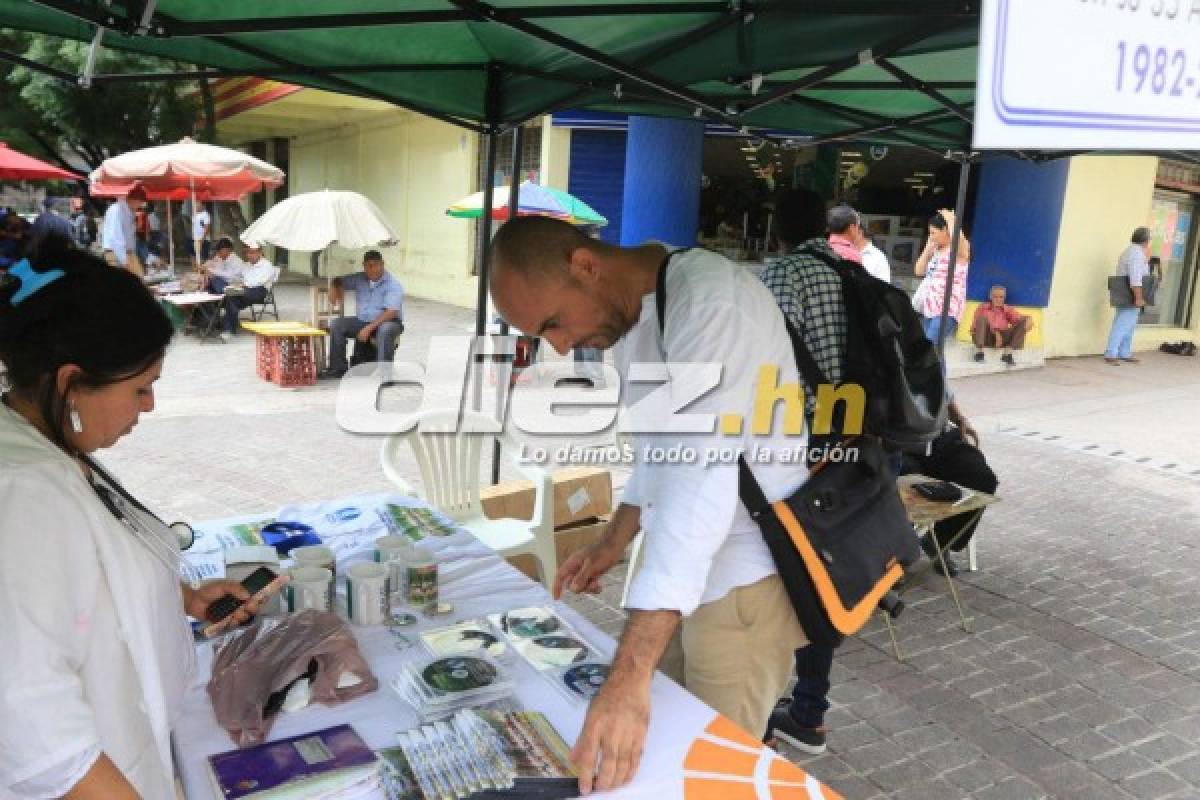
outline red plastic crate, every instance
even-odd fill
[[[256,370],[259,377],[283,387],[292,387],[312,385],[316,384],[316,362],[310,336],[268,336],[258,335],[257,339],[256,352]]]

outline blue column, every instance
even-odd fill
[[[968,277],[968,297],[972,300],[985,300],[992,285],[1005,285],[1009,304],[1039,307],[1048,306],[1069,166],[1068,158],[1037,164],[1010,158],[995,158],[981,164],[971,243],[971,259]]]
[[[629,116],[621,228],[621,245],[636,245],[652,239],[679,246],[690,246],[696,243],[701,185],[704,124],[700,121]]]

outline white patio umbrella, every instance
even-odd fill
[[[267,243],[293,250],[314,252],[322,250],[335,243],[349,250],[396,243],[398,237],[378,207],[369,199],[355,192],[324,189],[289,197],[269,209],[241,233],[243,242]]]

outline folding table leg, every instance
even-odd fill
[[[880,611],[888,631],[894,653],[898,661],[905,661],[899,647],[894,624],[891,619],[891,615],[885,611]]]
[[[972,572],[978,571],[978,566],[976,544],[974,537],[973,536],[967,546],[968,558],[968,569]]]

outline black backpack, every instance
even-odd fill
[[[847,320],[847,337],[842,382],[863,387],[866,398],[864,430],[897,449],[924,451],[926,444],[934,440],[946,427],[948,402],[945,377],[936,347],[925,335],[919,315],[913,310],[909,297],[902,291],[872,276],[859,264],[818,251],[812,251],[832,268],[840,277]]]
[[[808,480],[789,496],[773,503],[767,499],[744,458],[739,457],[739,497],[761,531],[799,621],[811,643],[837,647],[845,636],[860,630],[878,606],[895,617],[904,607],[892,591],[907,566],[920,558],[920,548],[900,500],[879,435],[852,436],[845,441],[858,456],[853,460],[821,462],[812,467]],[[800,335],[784,315],[798,369],[812,391],[825,380]],[[655,297],[660,335],[665,350],[666,272],[673,252],[664,259],[658,271]],[[857,270],[883,288],[892,289],[851,263]],[[845,287],[847,275],[839,269]]]

